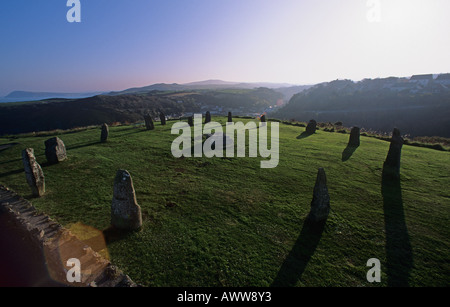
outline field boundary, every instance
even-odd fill
[[[85,243],[79,239],[69,231],[54,221],[48,216],[42,213],[38,213],[34,206],[27,200],[5,186],[0,185],[0,211],[7,215],[13,221],[15,226],[26,233],[33,245],[38,248],[44,255],[49,275],[56,282],[69,287],[133,287],[137,286],[132,280],[115,266]],[[79,259],[80,263],[80,274],[81,278],[80,282],[69,282],[67,279],[68,272],[72,267],[67,266],[67,261],[73,258]]]

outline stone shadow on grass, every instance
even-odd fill
[[[69,146],[66,146],[66,149],[67,151],[75,149],[87,147],[101,144],[103,143],[101,141],[97,141],[97,142],[86,143],[82,144],[77,144]]]
[[[19,143],[10,143],[8,144],[0,145],[0,152],[1,152],[10,148],[16,145],[19,145]]]
[[[124,136],[134,134],[146,132],[151,131],[155,131],[153,130],[149,130],[144,126],[138,126],[134,127],[126,129],[119,131],[112,132],[110,131],[108,138],[108,139],[113,138],[120,138]],[[125,133],[122,132],[125,131]]]
[[[344,150],[342,154],[342,162],[348,161],[359,146],[355,146],[347,145],[347,146]]]
[[[22,161],[22,159],[20,158],[17,159],[5,161],[0,162],[0,165],[12,163],[20,161]],[[35,157],[37,157],[36,154]]]
[[[305,270],[306,267],[311,258],[314,254],[319,243],[325,227],[326,221],[323,221],[314,223],[308,217],[304,223],[301,233],[289,254],[282,265],[277,275],[272,283],[271,287],[294,287],[300,279]]]
[[[314,135],[309,133],[305,131],[302,133],[298,136],[297,135],[297,139],[303,139],[308,137],[312,135]]]
[[[410,272],[413,267],[413,254],[405,218],[403,205],[400,179],[387,176],[382,176],[382,187],[383,205],[385,221],[386,243],[387,275],[387,283],[389,287],[405,287],[409,286],[409,282]]]
[[[127,231],[111,226],[104,230],[103,229],[103,234],[105,241],[107,245],[111,243],[125,239],[130,236],[133,232],[131,231]]]
[[[24,173],[24,168],[20,168],[22,169],[13,170],[15,171],[10,171],[5,173],[1,173],[0,176],[0,178],[5,177],[12,175],[23,173]]]

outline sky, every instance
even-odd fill
[[[358,80],[393,76],[402,77],[417,74],[450,72],[450,0],[201,0],[81,0],[81,22],[69,23],[66,16],[70,8],[65,0],[1,0],[0,5],[0,97],[15,90],[50,92],[82,92],[120,90],[158,83],[184,83],[212,79],[241,82],[269,82],[299,84],[312,84],[340,79]]]

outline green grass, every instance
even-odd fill
[[[106,144],[99,143],[101,129],[95,128],[59,135],[68,149],[68,160],[56,165],[46,165],[43,142],[51,136],[21,136],[15,139],[0,139],[0,145],[15,142],[20,144],[0,151],[0,182],[32,201],[36,207],[66,226],[77,222],[105,231],[110,225],[110,209],[115,174],[118,169],[127,169],[132,175],[137,198],[143,213],[143,227],[142,231],[108,239],[108,250],[111,260],[135,281],[145,286],[372,286],[404,285],[417,286],[450,286],[450,153],[412,146],[403,146],[400,182],[382,189],[381,171],[390,143],[373,138],[362,137],[360,147],[346,160],[342,156],[350,135],[320,131],[306,138],[298,138],[305,128],[280,124],[280,162],[276,169],[260,169],[261,158],[173,158],[170,148],[175,136],[169,132],[174,121],[163,127],[156,123],[155,131],[147,131],[141,126],[110,127],[110,139]],[[318,167],[324,167],[327,174],[332,211],[323,229],[312,231],[305,221],[309,208]],[[31,199],[31,192],[26,182],[21,159],[21,149],[32,147],[45,173],[47,194],[39,199]],[[368,258],[377,258],[381,260],[382,284],[369,284],[366,279]],[[212,118],[224,124],[227,118]]]

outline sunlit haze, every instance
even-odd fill
[[[6,0],[0,2],[0,30],[1,36],[0,71],[0,97],[14,90],[37,91],[70,92],[120,90],[157,83],[183,83],[211,79],[242,82],[271,82],[297,84],[310,84],[338,79],[360,79],[394,76],[402,77],[417,74],[450,72],[450,0],[379,0],[379,19],[371,19],[371,13],[378,1],[352,0],[303,1],[299,0],[168,0],[161,1],[137,0],[81,0],[81,23],[68,23],[66,0],[52,1]]]

